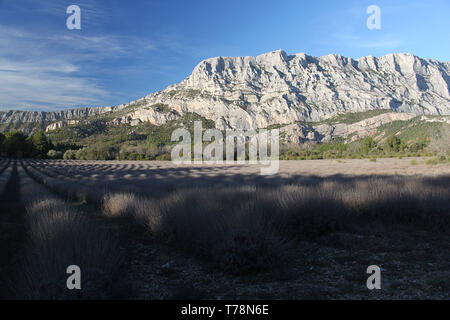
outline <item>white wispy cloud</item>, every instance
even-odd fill
[[[35,106],[67,106],[85,104],[97,104],[108,94],[91,80],[80,78],[81,68],[77,63],[78,59],[74,59],[74,53],[68,54],[50,39],[46,39],[43,35],[31,34],[23,30],[4,26],[0,26],[0,45],[2,49],[0,53],[0,108],[4,109],[15,108],[27,108]]]
[[[96,105],[101,101],[100,98],[109,95],[92,81],[82,78],[60,75],[50,75],[44,71],[32,72],[34,73],[11,71],[1,71],[0,84],[0,95],[2,100],[2,104],[9,105],[15,105],[21,109],[32,109],[44,107],[52,108],[57,106],[67,108],[77,105]]]
[[[104,89],[97,79],[93,78],[92,71],[96,63],[118,59],[136,54],[142,54],[148,51],[155,50],[155,44],[149,40],[136,37],[124,37],[115,35],[101,34],[95,36],[71,33],[65,30],[59,33],[46,34],[41,32],[33,32],[19,28],[0,25],[0,90],[0,109],[7,109],[66,108],[83,105],[103,105],[112,94]]]

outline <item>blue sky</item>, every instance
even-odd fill
[[[398,0],[394,1],[364,0],[318,0],[312,1],[290,0],[229,0],[225,1],[207,0],[180,1],[176,0],[38,0],[0,0],[0,109],[42,110],[47,111],[83,106],[116,105],[134,100],[183,80],[202,59],[217,56],[255,56],[272,50],[283,49],[289,54],[304,52],[316,56],[337,53],[354,58],[369,55],[379,56],[395,52],[412,53],[421,57],[449,61],[450,0]],[[66,24],[68,5],[78,5],[81,9],[81,30],[67,30]],[[381,10],[381,30],[369,30],[365,24],[369,15],[365,12],[369,5],[378,5]]]

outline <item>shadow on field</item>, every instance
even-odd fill
[[[20,189],[24,206],[23,223],[27,236],[24,242],[24,250],[20,255],[20,259],[16,275],[10,278],[14,285],[11,298],[32,300],[37,299],[63,300],[82,299],[118,299],[128,295],[131,288],[127,282],[123,281],[124,263],[125,257],[117,236],[110,230],[81,210],[77,210],[73,205],[60,199],[46,188],[32,180],[25,172],[22,167],[15,170],[21,182],[15,187]],[[80,268],[81,276],[81,289],[70,290],[67,283],[69,275],[67,272],[68,266],[76,266]]]
[[[428,178],[416,177],[352,177],[334,176],[325,178],[298,176],[287,179],[275,178],[233,176],[229,182],[227,177],[216,176],[214,180],[191,178],[185,181],[179,177],[176,190],[166,190],[166,195],[157,197],[147,197],[127,192],[107,194],[103,201],[103,208],[108,216],[124,218],[147,231],[157,239],[171,244],[216,266],[221,270],[237,274],[248,274],[280,266],[289,257],[291,244],[301,241],[318,241],[331,234],[341,233],[352,234],[379,234],[388,236],[397,230],[424,231],[445,235],[450,229],[450,204],[449,177]],[[158,189],[158,181],[154,181],[152,188]]]
[[[150,239],[150,247],[159,243],[173,249],[187,257],[194,257],[215,274],[225,274],[230,284],[236,279],[249,279],[246,286],[253,287],[264,275],[270,280],[284,278],[277,284],[284,287],[275,298],[305,298],[368,297],[365,285],[365,269],[376,262],[390,270],[384,283],[400,290],[387,292],[396,298],[419,297],[423,294],[444,299],[447,295],[448,280],[442,280],[450,273],[448,237],[450,226],[450,176],[425,177],[421,176],[360,176],[337,175],[322,177],[311,175],[263,176],[250,172],[241,172],[242,167],[213,168],[171,168],[155,167],[145,170],[138,165],[122,165],[118,168],[92,165],[72,168],[67,180],[53,173],[46,174],[30,167],[26,169],[36,180],[69,199],[76,199],[93,203],[110,219],[117,219],[117,224],[139,243],[139,233]],[[261,292],[254,288],[255,292],[234,293],[227,298],[265,298],[271,291]],[[179,283],[195,284],[181,278],[195,273],[189,265],[182,265],[180,276],[172,274]],[[146,270],[153,277],[158,277],[158,266],[149,261],[139,271]],[[140,245],[139,250],[129,249],[137,256],[147,250],[145,245]],[[156,252],[139,256],[146,262]],[[417,283],[421,281],[419,290],[411,290]],[[162,283],[167,279],[162,276],[155,283]],[[287,288],[294,281],[299,281],[294,288]],[[199,273],[196,279],[201,279],[205,274]],[[81,176],[79,181],[70,175]],[[306,289],[301,283],[310,283]],[[117,177],[112,173],[118,169]],[[215,294],[210,292],[204,298]]]
[[[0,197],[0,284],[0,299],[10,299],[13,289],[13,285],[9,280],[15,276],[18,270],[20,256],[23,255],[26,236],[26,230],[24,221],[25,207],[21,201],[19,188],[20,182],[16,163],[14,163],[12,174],[3,194]]]

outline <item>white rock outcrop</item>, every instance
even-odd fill
[[[280,131],[283,135],[286,142],[294,144],[301,144],[307,142],[328,142],[333,139],[338,138],[343,138],[350,142],[369,136],[376,134],[379,127],[394,121],[406,121],[417,117],[417,114],[407,113],[386,113],[376,116],[351,124],[340,123],[334,124],[307,125],[301,124],[294,124],[283,127]]]
[[[377,109],[390,109],[397,112],[406,112],[422,115],[450,115],[449,74],[450,64],[427,59],[423,59],[410,54],[393,54],[377,58],[369,56],[355,60],[334,54],[317,58],[302,54],[288,56],[284,51],[280,50],[253,57],[234,58],[228,57],[218,57],[205,60],[198,64],[191,75],[181,83],[171,86],[164,90],[146,97],[149,104],[162,103],[169,105],[180,113],[195,112],[207,118],[215,121],[217,127],[222,129],[229,128],[249,129],[262,128],[275,124],[290,124],[299,121],[320,121],[340,113],[353,112],[361,112]]]
[[[46,132],[48,131],[55,130],[59,128],[66,127],[71,125],[75,125],[79,123],[79,120],[61,120],[59,121],[53,122],[53,123],[47,126],[46,126],[45,130]]]
[[[264,128],[276,124],[290,125],[302,121],[312,122],[326,119],[338,114],[350,112],[361,112],[378,109],[385,109],[417,115],[450,115],[449,73],[450,63],[420,58],[410,54],[392,54],[376,58],[372,56],[363,57],[355,60],[335,54],[319,57],[309,56],[303,53],[288,56],[282,49],[254,57],[218,57],[204,60],[197,65],[190,76],[180,83],[170,86],[162,91],[154,93],[134,102],[116,107],[88,108],[50,113],[23,112],[13,111],[0,113],[0,123],[73,120],[86,118],[92,115],[101,116],[107,114],[109,124],[114,125],[125,123],[135,125],[147,121],[157,125],[176,119],[186,113],[194,112],[215,122],[217,128],[251,129]],[[315,130],[318,135],[331,128],[324,126]],[[158,105],[164,105],[164,111],[154,107]],[[336,127],[333,132],[341,130],[353,130]]]

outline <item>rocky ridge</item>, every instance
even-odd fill
[[[285,134],[285,141],[294,144],[301,144],[307,142],[329,142],[334,139],[338,138],[342,138],[350,142],[352,142],[362,138],[376,134],[379,127],[386,124],[396,121],[408,121],[418,116],[416,114],[408,113],[386,113],[373,117],[371,117],[355,123],[349,124],[342,123],[332,124],[306,125],[301,123],[289,125],[281,128],[280,132]]]
[[[147,121],[158,126],[185,114],[193,112],[213,121],[218,129],[249,129],[264,128],[274,125],[288,125],[289,132],[302,134],[305,130],[298,126],[298,122],[317,122],[340,114],[382,109],[405,113],[405,115],[384,115],[379,119],[407,118],[413,115],[450,115],[449,73],[450,63],[420,58],[410,54],[392,54],[376,58],[372,56],[363,57],[355,60],[335,54],[315,58],[305,54],[287,55],[282,49],[253,57],[218,57],[204,60],[197,65],[190,76],[181,82],[133,102],[115,107],[86,108],[55,112],[22,112],[18,111],[0,112],[0,123],[23,122],[49,122],[48,130],[72,124],[77,120],[86,119],[93,116],[106,118],[109,125],[129,124],[133,126]],[[345,129],[338,126],[333,128],[323,124],[315,129],[317,136],[330,136],[325,133],[357,130],[354,125]]]
[[[299,121],[320,121],[341,113],[358,112],[380,109],[389,109],[396,112],[407,112],[419,115],[450,115],[449,75],[450,64],[421,58],[408,54],[393,54],[377,58],[368,56],[355,60],[338,55],[330,55],[318,58],[302,54],[289,56],[283,51],[279,50],[256,57],[233,58],[223,57],[208,59],[197,65],[191,76],[180,83],[146,97],[141,102],[150,105],[160,103],[168,105],[179,113],[194,112],[215,121],[217,127],[223,129],[227,128],[250,129],[263,128],[275,124],[289,124]]]

